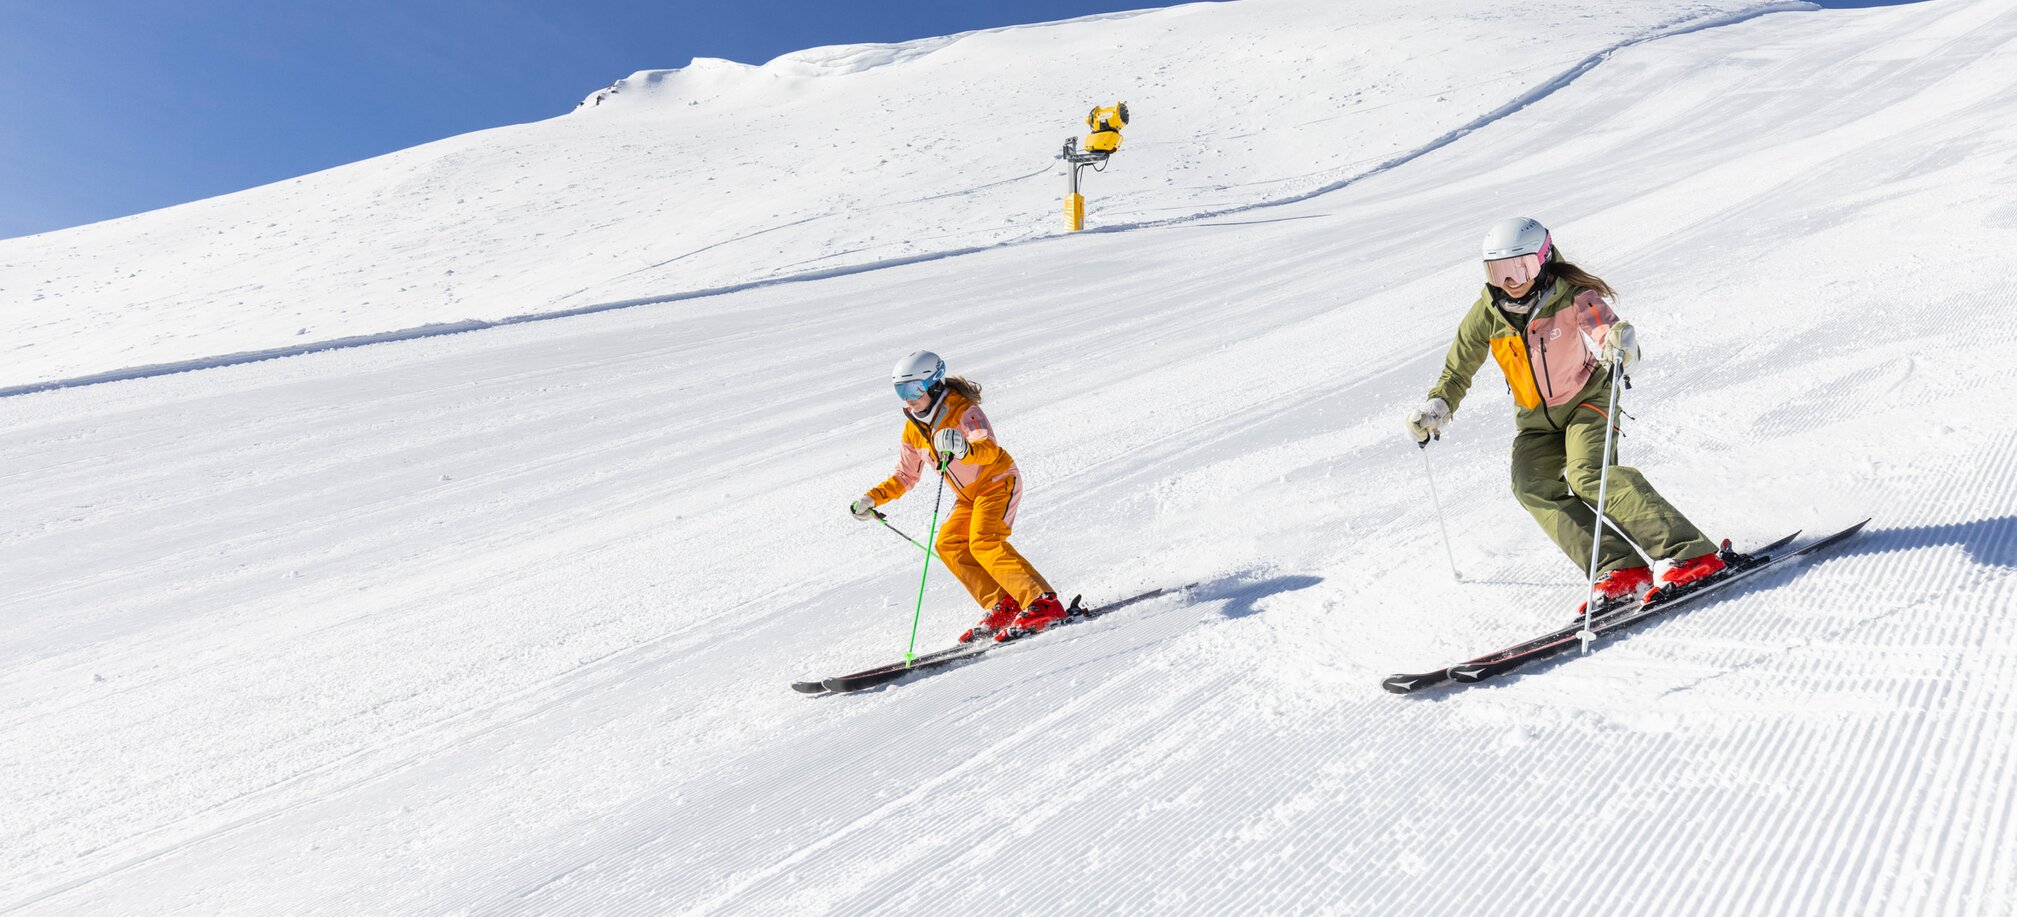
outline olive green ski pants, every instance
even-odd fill
[[[1632,541],[1628,543],[1609,527],[1604,530],[1598,561],[1599,574],[1645,563],[1633,549],[1633,542],[1656,560],[1690,558],[1716,550],[1713,542],[1650,486],[1638,469],[1618,465],[1616,430],[1596,407],[1586,405],[1575,410],[1562,430],[1521,430],[1515,437],[1512,455],[1512,491],[1549,536],[1582,570],[1589,564],[1605,432],[1612,430],[1611,470],[1605,496],[1605,515]]]

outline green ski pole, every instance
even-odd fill
[[[931,550],[923,544],[910,537],[892,524],[888,522],[887,516],[879,511],[874,511],[875,517],[889,530],[908,541],[928,554]]]
[[[916,657],[914,653],[916,638],[921,620],[922,602],[932,554],[926,551],[911,635],[909,647],[904,656],[907,669]],[[945,468],[951,457],[947,453],[941,460],[937,468],[939,480],[932,518],[931,531],[936,532],[938,518],[945,486]]]

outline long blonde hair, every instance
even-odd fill
[[[1606,299],[1613,300],[1617,298],[1614,289],[1605,281],[1563,258],[1559,247],[1551,250],[1546,268],[1550,272],[1573,286],[1593,290]]]
[[[970,403],[979,404],[982,400],[982,386],[961,376],[951,376],[944,381],[947,388],[961,396]]]

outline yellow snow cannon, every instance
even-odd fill
[[[1077,137],[1066,138],[1060,158],[1068,163],[1069,178],[1068,191],[1064,202],[1068,225],[1071,231],[1083,230],[1084,223],[1084,200],[1079,190],[1081,170],[1090,165],[1096,171],[1103,171],[1110,156],[1120,148],[1122,141],[1121,129],[1127,125],[1129,118],[1127,103],[1120,102],[1108,107],[1095,106],[1084,120],[1091,132],[1086,138],[1084,148],[1080,150]]]
[[[1084,121],[1091,130],[1084,144],[1084,152],[1111,154],[1119,149],[1123,139],[1120,132],[1128,123],[1128,108],[1124,101],[1110,107],[1094,107]]]

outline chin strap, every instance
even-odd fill
[[[927,391],[933,396],[931,401],[923,413],[911,412],[908,408],[904,409],[910,417],[919,422],[929,424],[935,423],[938,414],[944,403],[946,394],[950,390],[942,382]]]

